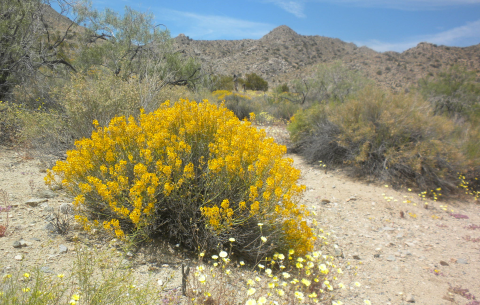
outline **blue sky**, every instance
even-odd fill
[[[377,51],[403,51],[425,41],[441,45],[464,47],[480,43],[480,0],[297,0],[293,1],[283,0],[256,0],[236,1],[220,0],[210,1],[188,0],[163,1],[158,0],[92,0],[93,6],[98,9],[110,8],[121,13],[126,5],[138,11],[154,13],[156,22],[166,25],[174,37],[182,33],[196,40],[237,39],[259,39],[277,26],[286,25],[301,35],[317,35],[335,38],[361,46],[365,45]]]

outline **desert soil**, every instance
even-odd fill
[[[329,242],[335,245],[338,265],[344,266],[345,276],[340,279],[347,287],[334,297],[346,304],[364,304],[364,300],[370,300],[372,304],[477,304],[467,297],[476,296],[480,301],[480,203],[468,198],[438,202],[428,201],[428,209],[416,193],[405,190],[395,190],[382,184],[355,180],[341,170],[331,170],[308,164],[300,156],[290,154],[296,167],[303,171],[300,183],[308,186],[302,203],[316,213],[315,217],[325,231],[330,233]],[[0,276],[16,268],[41,267],[43,272],[68,274],[80,245],[101,249],[113,246],[108,241],[85,234],[75,226],[67,236],[52,233],[48,225],[50,215],[72,200],[61,191],[50,192],[43,183],[46,156],[0,146],[0,188],[8,193],[8,199],[11,206],[7,236],[0,238]],[[160,280],[170,288],[179,287],[181,263],[186,261],[182,251],[171,246],[158,244],[143,248],[136,253],[119,253],[117,259],[119,263],[132,266],[136,276],[141,281],[151,275],[154,281]],[[288,144],[288,136],[283,127],[266,127],[267,132],[282,144]],[[1,212],[0,224],[5,224],[6,212]],[[26,204],[32,197],[38,201]],[[354,282],[358,282],[362,285],[356,288]]]

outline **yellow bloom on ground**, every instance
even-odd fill
[[[304,294],[302,292],[296,291],[295,292],[295,297],[300,300],[303,300],[304,298]]]
[[[256,289],[254,288],[250,288],[249,290],[248,288],[247,295],[253,295],[256,291]]]
[[[257,304],[256,300],[252,299],[250,299],[244,304],[247,305],[257,305]]]
[[[371,302],[368,300],[364,300],[364,303],[367,305],[371,305]]]
[[[224,258],[228,256],[228,253],[224,251],[221,251],[219,254],[220,257]]]

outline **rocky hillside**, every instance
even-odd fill
[[[192,56],[200,58],[206,68],[214,73],[230,75],[237,74],[243,75],[254,72],[266,79],[273,86],[298,78],[310,77],[315,64],[332,62],[338,60],[342,61],[353,69],[361,70],[366,76],[375,80],[383,86],[397,90],[407,87],[426,75],[432,75],[443,69],[455,64],[462,64],[480,73],[480,44],[466,48],[439,46],[428,43],[420,43],[415,47],[401,53],[393,52],[380,53],[366,47],[358,47],[354,44],[344,42],[339,39],[317,36],[306,36],[298,34],[287,26],[283,25],[276,28],[260,39],[256,40],[249,39],[239,40],[194,40],[182,34],[174,38],[177,49],[187,56]]]

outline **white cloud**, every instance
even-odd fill
[[[304,11],[304,1],[294,1],[274,0],[268,0],[267,2],[273,3],[274,4],[278,6],[284,10],[290,13],[291,13],[297,17],[301,18],[305,18],[306,16],[303,11]]]
[[[430,35],[417,36],[407,40],[407,41],[395,43],[383,42],[376,40],[372,40],[364,42],[353,42],[360,46],[366,46],[380,52],[393,51],[401,52],[416,45],[421,42],[428,42],[440,45],[445,45],[466,46],[480,43],[480,18],[479,20],[465,24],[465,25],[441,32],[436,34]]]
[[[181,27],[184,34],[196,40],[221,39],[225,37],[225,39],[240,39],[249,38],[253,39],[260,38],[269,32],[275,26],[271,24],[251,21],[228,17],[215,15],[204,15],[167,9],[160,9],[155,11],[156,19],[170,21],[173,23],[178,23],[178,27]],[[173,37],[181,33],[172,33]]]

